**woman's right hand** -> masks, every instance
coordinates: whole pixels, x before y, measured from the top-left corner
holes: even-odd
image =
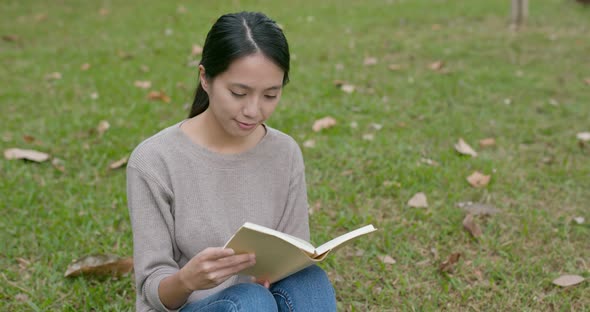
[[[191,291],[207,289],[215,287],[222,283],[230,277],[245,269],[254,265],[256,263],[254,254],[242,254],[236,255],[233,249],[218,247],[212,247],[204,250],[197,254],[179,271],[179,279],[186,289]]]

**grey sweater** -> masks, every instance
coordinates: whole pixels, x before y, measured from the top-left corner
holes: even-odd
[[[198,253],[208,247],[221,247],[243,223],[248,221],[281,231],[309,241],[308,209],[303,159],[300,148],[290,136],[267,126],[267,133],[256,146],[240,154],[218,154],[196,144],[182,132],[178,123],[145,140],[133,151],[127,166],[127,195],[134,240],[134,264],[137,296],[136,311],[167,311],[159,299],[158,288],[160,281],[176,272]],[[245,281],[238,276],[234,276],[215,288],[193,292],[187,302],[196,301],[230,286]]]

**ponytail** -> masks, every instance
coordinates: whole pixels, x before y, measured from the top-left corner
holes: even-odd
[[[195,117],[203,112],[208,108],[209,104],[209,100],[208,95],[203,88],[200,82],[198,85],[193,103],[189,114],[189,118]]]

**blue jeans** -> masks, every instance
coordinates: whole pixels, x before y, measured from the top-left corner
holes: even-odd
[[[325,272],[317,266],[313,265],[271,285],[269,289],[254,283],[246,283],[234,285],[208,297],[188,304],[179,311],[184,312],[208,312],[231,311],[235,312],[256,311],[286,311],[290,312],[297,311],[320,311],[325,312],[336,311],[336,302],[334,289]]]

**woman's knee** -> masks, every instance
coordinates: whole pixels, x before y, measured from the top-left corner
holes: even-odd
[[[236,304],[238,311],[277,311],[276,301],[270,291],[260,284],[250,283],[244,283],[233,286],[235,289],[232,293],[233,300]]]

